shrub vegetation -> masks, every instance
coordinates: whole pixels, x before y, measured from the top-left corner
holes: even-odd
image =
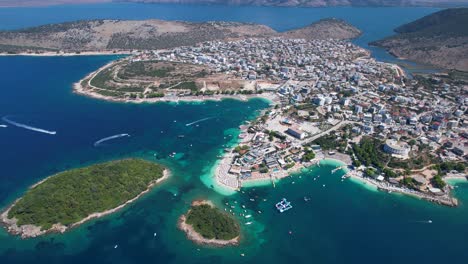
[[[230,216],[223,212],[218,209],[206,204],[202,204],[204,205],[192,206],[187,216],[186,223],[191,225],[195,231],[205,238],[209,239],[230,240],[240,235],[240,228],[238,223]]]
[[[150,183],[162,177],[164,168],[157,164],[139,159],[125,159],[97,164],[87,167],[69,170],[52,176],[28,191],[9,211],[8,217],[18,219],[18,225],[32,224],[48,230],[53,224],[59,223],[66,226],[78,222],[93,213],[109,210],[125,203],[147,189]]]

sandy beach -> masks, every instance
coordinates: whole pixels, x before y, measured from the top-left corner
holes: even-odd
[[[43,235],[50,233],[63,233],[71,228],[76,227],[90,220],[102,217],[113,213],[134,202],[142,196],[150,191],[154,186],[163,181],[167,179],[170,175],[170,171],[166,168],[163,173],[163,177],[160,178],[154,181],[149,184],[147,189],[142,192],[135,197],[116,207],[102,212],[97,212],[89,215],[78,222],[71,224],[73,225],[65,226],[59,223],[55,224],[49,229],[45,230],[41,230],[41,227],[33,225],[27,225],[17,226],[17,218],[8,219],[8,213],[16,204],[21,198],[18,199],[8,207],[5,211],[1,213],[0,218],[0,223],[6,227],[7,231],[11,234],[16,235],[20,235],[23,239],[27,238],[31,238]],[[49,177],[33,185],[29,188],[34,188],[34,187],[48,179]]]

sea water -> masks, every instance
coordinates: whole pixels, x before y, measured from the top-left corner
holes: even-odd
[[[89,222],[62,235],[51,235],[25,240],[7,234],[5,230],[0,229],[0,263],[238,263],[242,261],[249,263],[442,263],[450,262],[464,263],[468,257],[464,230],[468,230],[468,185],[459,182],[453,194],[461,200],[458,208],[448,208],[405,196],[372,191],[349,180],[341,181],[342,171],[331,175],[331,170],[341,165],[328,162],[282,180],[274,188],[270,185],[245,188],[236,193],[224,193],[213,185],[212,171],[218,157],[226,146],[232,146],[239,132],[238,127],[246,121],[254,118],[269,105],[265,100],[254,99],[247,102],[224,100],[220,102],[140,104],[110,103],[73,94],[71,85],[90,72],[117,58],[110,56],[91,57],[0,57],[1,81],[0,114],[22,124],[58,132],[52,135],[10,126],[0,129],[0,206],[4,207],[22,195],[30,185],[56,172],[108,160],[127,157],[140,157],[164,164],[172,170],[172,177],[133,204],[114,214]],[[221,249],[196,246],[176,226],[178,217],[187,210],[194,199],[209,199],[222,209],[233,210],[242,227],[241,246]],[[4,26],[5,21],[17,21],[8,27],[23,26],[29,23],[56,22],[46,13],[60,11],[54,19],[81,18],[106,14],[90,10],[121,10],[123,5],[97,5],[99,6],[57,7],[30,9],[0,9],[0,25]],[[260,21],[267,21],[275,8],[252,8],[258,11],[256,16],[245,16],[243,7],[208,7],[209,10],[232,10],[226,15],[246,22],[254,17]],[[139,14],[113,11],[109,16],[125,18],[144,18],[167,8],[179,12],[172,6],[138,6]],[[298,9],[284,9],[285,30],[292,26],[288,23],[308,11],[328,17],[330,9]],[[420,16],[431,9],[401,9],[401,21]],[[131,137],[117,139],[98,148],[93,145],[98,139],[127,132]],[[273,205],[284,197],[292,202],[293,209],[280,214]],[[202,15],[186,11],[178,14],[180,19]],[[215,116],[191,127],[185,124]],[[400,9],[374,9],[381,14]],[[29,20],[19,23],[21,16],[27,14],[32,16]],[[341,14],[361,9],[339,9]],[[251,218],[245,219],[241,214],[252,214]],[[372,24],[363,18],[362,24]],[[212,18],[216,19],[217,13],[213,11]],[[194,6],[193,11],[203,7]],[[258,10],[267,10],[264,15]],[[175,158],[169,157],[175,151]],[[306,18],[298,18],[305,23]],[[382,27],[383,32],[390,28]]]

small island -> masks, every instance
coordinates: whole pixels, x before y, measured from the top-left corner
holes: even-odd
[[[57,232],[62,233],[89,220],[113,213],[134,201],[147,192],[156,184],[168,177],[168,172],[163,166],[141,159],[125,159],[96,164],[82,168],[73,169],[55,174],[32,186],[22,197],[17,200],[1,214],[0,220],[6,227],[9,233],[19,235],[23,238],[36,237],[48,233]]]
[[[240,240],[240,227],[234,218],[218,209],[209,201],[194,201],[186,215],[182,215],[179,219],[178,226],[181,230],[185,232],[188,238],[198,244],[222,247],[223,246],[227,246],[238,245]]]

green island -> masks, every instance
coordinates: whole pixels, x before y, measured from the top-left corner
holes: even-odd
[[[210,201],[194,201],[186,215],[182,215],[179,222],[179,228],[185,232],[188,238],[198,244],[202,244],[216,246],[221,246],[236,245],[239,243],[240,231],[240,227],[238,223],[234,218],[218,209]]]
[[[9,232],[26,237],[33,237],[50,232],[63,232],[68,228],[78,225],[90,219],[109,214],[123,207],[145,193],[156,183],[164,179],[166,175],[164,167],[149,161],[138,159],[123,159],[93,165],[61,172],[45,179],[32,187],[19,199],[2,214],[1,220],[7,227]]]

